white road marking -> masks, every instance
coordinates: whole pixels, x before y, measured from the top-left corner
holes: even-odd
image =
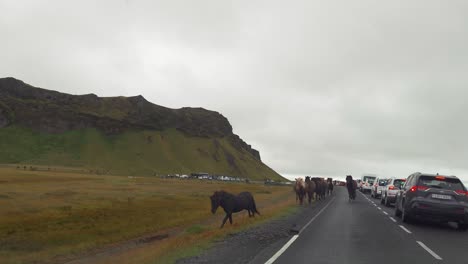
[[[382,210],[382,208],[378,207],[376,207],[380,210]]]
[[[392,221],[396,223],[397,222],[393,217],[389,217]]]
[[[335,197],[333,197],[331,201],[326,205],[311,219],[299,232],[299,234],[313,222],[327,207],[334,201]]]
[[[278,257],[280,257],[282,253],[284,253],[289,246],[300,236],[298,235],[294,235],[284,246],[269,259],[265,264],[271,264],[275,262]]]
[[[438,260],[442,260],[442,258],[433,251],[422,242],[421,241],[417,241],[418,244],[430,254],[436,259]]]
[[[382,212],[386,215],[387,215],[389,214],[385,211]]]
[[[335,197],[333,197],[328,204],[323,207],[310,221],[299,231],[299,234],[293,236],[285,245],[268,260],[265,264],[271,264],[275,262],[277,258],[279,258],[296,239],[297,239],[304,229],[308,227],[324,210],[334,201]]]
[[[401,228],[406,232],[409,234],[413,233],[412,232],[402,225],[399,225],[400,227]]]

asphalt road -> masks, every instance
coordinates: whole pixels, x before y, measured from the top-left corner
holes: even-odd
[[[457,230],[455,225],[432,224],[428,222],[420,222],[413,224],[403,224],[399,218],[394,217],[394,208],[381,205],[380,201],[358,192],[357,199],[352,202],[348,202],[346,189],[342,187],[337,187],[334,196],[321,203],[328,203],[319,211],[314,211],[309,220],[298,235],[292,236],[289,241],[276,250],[276,253],[266,263],[285,264],[300,263],[348,263],[352,264],[365,263],[391,264],[402,263],[468,263],[468,232],[462,232]]]

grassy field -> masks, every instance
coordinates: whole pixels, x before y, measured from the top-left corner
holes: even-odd
[[[256,159],[248,151],[235,149],[225,138],[211,138],[189,137],[174,129],[170,129],[163,131],[130,131],[117,135],[108,136],[94,129],[70,131],[62,134],[51,134],[41,133],[17,126],[10,126],[0,130],[0,164],[32,164],[48,166],[60,166],[79,167],[108,174],[127,175],[182,174],[188,174],[194,172],[207,172],[212,174],[247,177],[253,180],[263,180],[267,178],[279,181],[284,179],[274,171]]]
[[[90,252],[149,234],[168,235],[168,238],[144,245],[114,252],[102,259],[95,259],[94,263],[172,263],[177,257],[194,254],[208,245],[212,240],[287,212],[294,204],[294,196],[290,187],[266,186],[253,184],[216,182],[193,180],[180,180],[160,179],[156,177],[140,177],[84,174],[49,171],[32,171],[13,168],[0,168],[0,238],[0,262],[5,263],[57,262],[86,257]],[[223,214],[221,209],[214,217],[210,211],[209,195],[220,189],[235,193],[242,191],[249,191],[253,193],[262,216],[252,219],[248,218],[247,213],[241,213],[234,216],[234,225],[219,229]]]

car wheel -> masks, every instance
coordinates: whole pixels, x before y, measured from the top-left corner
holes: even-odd
[[[381,204],[384,204],[384,201],[383,196],[382,194],[380,201]]]
[[[401,214],[402,220],[404,223],[408,223],[408,224],[412,223],[412,221],[411,217],[403,205],[402,207],[402,212]]]
[[[389,207],[390,205],[390,203],[388,199],[388,197],[386,194],[385,199],[385,204],[384,202],[385,206]]]
[[[401,217],[402,213],[400,209],[399,211],[398,204],[396,204],[395,207],[394,215],[397,217]]]
[[[468,228],[468,224],[464,223],[458,223],[458,229],[461,231],[466,231]]]

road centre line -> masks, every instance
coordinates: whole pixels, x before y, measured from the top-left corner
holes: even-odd
[[[415,241],[424,249],[436,259],[438,260],[442,260],[442,258],[433,251],[422,242],[420,241]]]
[[[334,197],[312,218],[299,232],[299,234],[294,235],[285,245],[268,260],[265,264],[271,264],[275,262],[277,258],[279,258],[287,249],[299,236],[305,228],[307,228],[320,214],[334,201],[335,197]]]
[[[406,232],[409,234],[413,233],[412,232],[402,225],[399,225],[400,227],[401,228]]]
[[[418,244],[432,256],[436,259],[439,260],[443,260],[439,255],[432,250],[422,242],[420,241],[416,241]],[[386,215],[388,215],[388,213],[386,211],[379,207],[373,202],[375,201],[370,200],[367,196],[363,195],[365,198],[380,210]],[[412,232],[402,225],[399,225],[399,227],[409,234],[412,234]],[[397,220],[394,218],[390,216],[389,215],[389,219],[393,221],[395,223],[397,223]]]

